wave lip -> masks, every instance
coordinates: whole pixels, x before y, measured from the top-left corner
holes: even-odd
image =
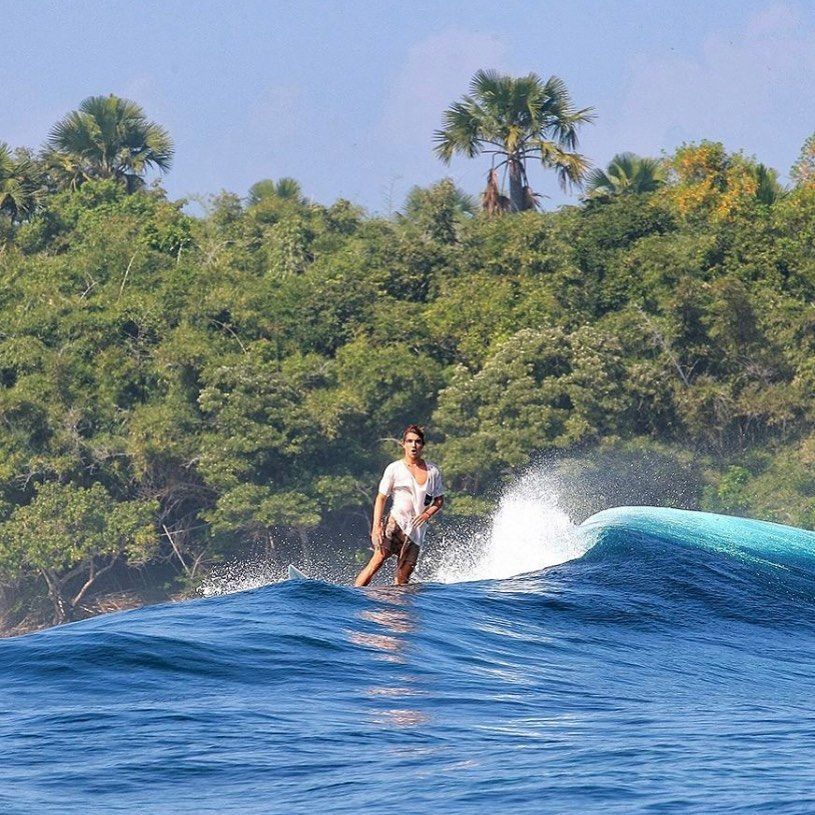
[[[815,573],[815,532],[780,524],[712,513],[657,507],[634,506],[609,509],[593,515],[581,524],[581,532],[589,538],[594,546],[600,545],[613,532],[623,532],[629,535],[645,536],[663,543],[704,550],[753,562],[762,562],[768,565],[804,568]]]

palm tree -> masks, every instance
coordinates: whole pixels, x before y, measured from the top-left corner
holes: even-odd
[[[114,178],[125,183],[130,193],[144,185],[144,172],[153,167],[164,173],[170,168],[174,151],[172,141],[167,131],[159,125],[148,121],[142,108],[133,101],[111,95],[90,97],[80,104],[79,109],[70,113],[55,125],[47,142],[57,155],[50,157],[61,162],[68,175],[72,175],[76,184],[91,178]]]
[[[588,197],[614,196],[626,193],[644,193],[651,192],[666,183],[666,174],[662,161],[652,158],[642,157],[630,152],[624,152],[614,156],[605,170],[598,168],[592,171],[587,178]]]
[[[45,148],[41,154],[41,160],[49,190],[54,191],[64,189],[76,190],[82,183],[92,177],[85,163],[76,156],[53,149]]]
[[[38,186],[34,164],[29,155],[24,151],[12,152],[6,142],[0,142],[0,211],[5,212],[9,215],[12,221],[18,221],[30,214],[37,202],[38,196]]]
[[[289,201],[300,204],[304,204],[308,201],[303,194],[301,186],[296,179],[289,177],[282,177],[276,182],[271,179],[264,179],[255,183],[249,190],[248,201],[251,206],[267,198]]]
[[[578,110],[573,107],[570,95],[563,81],[554,75],[545,81],[533,73],[518,79],[489,70],[479,70],[472,79],[469,94],[451,105],[443,114],[443,128],[435,132],[436,154],[447,164],[457,152],[472,157],[484,153],[493,155],[493,170],[506,166],[509,176],[511,209],[517,211],[533,208],[535,201],[527,176],[527,159],[538,159],[543,166],[556,170],[562,187],[573,185],[579,186],[588,169],[588,161],[574,150],[578,145],[577,130],[580,125],[593,121],[594,117],[590,108]]]

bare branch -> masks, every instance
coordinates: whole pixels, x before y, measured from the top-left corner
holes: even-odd
[[[678,359],[673,352],[670,344],[655,324],[643,309],[638,309],[645,323],[651,331],[652,335],[672,363],[686,387],[689,387],[691,383],[688,376],[683,369]],[[695,362],[690,371],[691,374],[696,363]]]
[[[237,341],[241,348],[243,353],[246,354],[247,352],[245,347],[242,342],[238,336],[231,327],[227,324],[214,319],[215,318],[210,318],[210,322],[214,324],[219,326],[229,332]]]
[[[188,576],[192,577],[190,570],[184,558],[171,533],[165,524],[162,527],[166,536],[169,540],[175,553]]]
[[[138,253],[138,249],[132,256],[129,262],[124,275],[120,288],[119,296],[121,296],[123,292],[129,273],[133,263]]]
[[[92,585],[99,577],[112,569],[116,562],[115,557],[104,567],[95,572],[95,563],[92,558],[91,563],[90,573],[88,579],[77,594],[70,603],[71,607],[76,607],[83,598]]]

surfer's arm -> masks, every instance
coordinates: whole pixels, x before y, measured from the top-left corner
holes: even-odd
[[[372,523],[371,538],[374,547],[381,545],[381,538],[382,532],[381,523],[385,505],[387,501],[387,496],[378,492],[374,504]]]
[[[419,527],[423,525],[434,515],[440,511],[444,503],[444,496],[436,496],[430,506],[421,513],[414,521],[414,526]]]

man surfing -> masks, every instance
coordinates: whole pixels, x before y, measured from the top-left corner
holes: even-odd
[[[391,463],[385,470],[380,483],[374,505],[371,536],[373,556],[357,577],[354,586],[367,586],[386,560],[393,555],[397,556],[395,582],[398,586],[407,584],[415,568],[428,521],[442,509],[444,490],[441,473],[436,465],[422,458],[425,442],[424,431],[418,425],[408,425],[402,436],[403,458]],[[384,510],[387,501],[392,495],[393,501],[390,514],[385,517]]]

